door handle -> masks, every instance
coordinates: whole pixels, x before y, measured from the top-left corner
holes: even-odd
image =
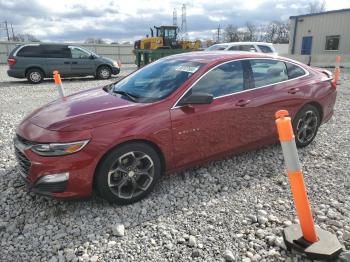
[[[64,64],[70,64],[70,62],[66,61],[65,60]]]
[[[240,100],[234,105],[238,106],[243,107],[250,103],[250,100],[246,100],[242,99]]]
[[[288,93],[293,94],[297,93],[297,92],[301,90],[298,88],[290,88],[289,90],[288,88]]]
[[[78,64],[78,62],[72,62],[72,64]]]

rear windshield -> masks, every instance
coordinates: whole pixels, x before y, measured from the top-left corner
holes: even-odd
[[[229,46],[227,45],[213,45],[206,49],[207,51],[220,50],[224,50]]]
[[[118,92],[123,91],[137,98],[135,102],[152,102],[161,100],[173,93],[178,88],[197,71],[205,64],[202,63],[189,61],[169,59],[163,59],[148,65],[117,83],[115,85],[112,91]]]

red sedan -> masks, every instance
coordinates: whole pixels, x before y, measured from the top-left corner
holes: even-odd
[[[194,52],[167,57],[157,61],[135,72],[116,83],[100,88],[95,88],[72,95],[63,100],[56,100],[35,111],[25,118],[18,128],[15,140],[15,152],[18,160],[21,175],[28,185],[29,190],[59,198],[90,197],[94,188],[104,199],[120,204],[126,204],[134,202],[146,196],[151,190],[160,176],[229,154],[257,148],[277,141],[274,118],[275,112],[280,109],[288,109],[292,117],[297,146],[302,147],[308,145],[315,137],[319,126],[331,119],[336,98],[336,89],[332,82],[332,74],[325,70],[313,68],[285,58],[251,53],[228,53],[222,52]]]

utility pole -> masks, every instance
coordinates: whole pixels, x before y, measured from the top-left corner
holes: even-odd
[[[174,8],[173,13],[173,25],[176,26],[177,26],[177,13],[176,8]]]
[[[7,21],[5,20],[4,24],[5,22],[5,28],[7,35],[8,41],[10,41],[10,39],[8,27]]]
[[[217,29],[217,43],[221,42],[220,41],[220,36],[221,32],[220,23]]]
[[[12,38],[13,41],[15,41],[15,36],[12,23],[11,24]]]

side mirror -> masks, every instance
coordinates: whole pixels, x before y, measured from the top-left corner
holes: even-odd
[[[95,57],[92,53],[89,58],[91,59],[95,59]]]
[[[212,94],[204,93],[193,93],[187,97],[183,98],[180,102],[179,105],[184,106],[182,105],[199,104],[211,104],[213,100],[213,96]]]

